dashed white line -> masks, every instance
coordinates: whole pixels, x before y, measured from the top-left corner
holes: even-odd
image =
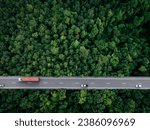
[[[107,83],[105,84],[110,85],[112,83]]]
[[[93,82],[89,83],[92,84],[96,84]]]
[[[63,84],[63,82],[59,82],[59,84]]]
[[[128,83],[123,83],[121,84],[126,85]]]
[[[48,84],[48,82],[43,82],[44,84]]]
[[[79,82],[75,82],[74,84],[79,84]]]
[[[16,82],[11,82],[12,84],[16,84]]]

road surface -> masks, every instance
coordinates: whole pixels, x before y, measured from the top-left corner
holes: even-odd
[[[78,77],[56,77],[58,78],[50,77],[40,77],[40,82],[19,82],[18,79],[20,77],[0,77],[0,89],[82,89],[81,85],[87,85],[89,86],[84,88],[89,89],[150,89],[150,77],[127,77],[121,78],[105,77],[82,77],[84,78]]]

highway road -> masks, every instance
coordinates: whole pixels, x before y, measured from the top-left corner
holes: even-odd
[[[122,78],[104,77],[82,77],[84,78],[78,77],[56,77],[58,78],[50,77],[40,77],[40,82],[22,82],[18,81],[18,78],[20,77],[0,77],[0,89],[80,89],[84,88],[85,89],[150,89],[150,77],[126,77]],[[87,87],[80,87],[83,85],[87,85]]]

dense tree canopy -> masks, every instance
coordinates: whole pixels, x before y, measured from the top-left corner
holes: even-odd
[[[150,76],[150,39],[149,35],[150,27],[150,4],[149,0],[66,0],[0,0],[0,75],[3,76],[13,75],[32,76],[115,76]],[[150,96],[149,91],[125,90],[105,90],[101,91],[95,90],[84,90],[78,91],[58,90],[60,91],[52,90],[38,90],[34,91],[20,90],[0,90],[0,112],[83,112],[150,112]]]

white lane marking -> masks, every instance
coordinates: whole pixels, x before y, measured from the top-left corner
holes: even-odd
[[[79,82],[75,82],[74,84],[79,84]]]
[[[123,83],[121,84],[126,85],[128,83]]]
[[[59,82],[59,84],[63,84],[63,82]]]
[[[16,82],[11,82],[12,84],[16,84]]]
[[[48,84],[48,82],[43,82],[44,84]]]
[[[96,84],[93,82],[89,83],[92,84]]]
[[[106,83],[108,85],[112,83]]]

